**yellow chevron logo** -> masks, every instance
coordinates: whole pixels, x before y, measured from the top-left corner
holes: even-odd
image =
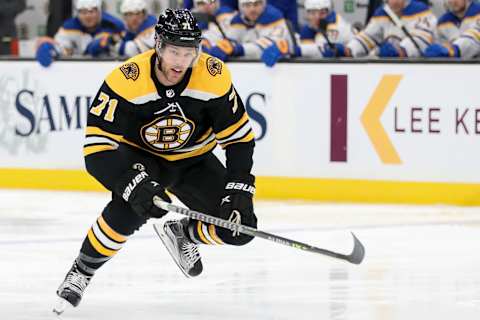
[[[377,86],[361,116],[361,122],[382,162],[386,164],[401,164],[402,162],[390,139],[380,121],[380,118],[397,88],[403,76],[399,75],[384,75]]]

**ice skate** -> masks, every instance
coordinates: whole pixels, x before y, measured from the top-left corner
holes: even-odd
[[[88,285],[91,279],[92,275],[87,275],[83,273],[79,270],[76,262],[74,262],[73,266],[67,274],[64,280],[60,286],[57,290],[58,299],[57,304],[53,307],[53,312],[59,315],[63,313],[66,309],[70,307],[74,307],[78,306],[82,298],[84,291]]]
[[[164,244],[177,265],[187,277],[193,277],[197,276],[202,272],[203,268],[197,245],[191,241],[185,233],[185,229],[188,224],[188,217],[181,220],[174,220],[166,221],[162,224],[154,225],[155,230]]]

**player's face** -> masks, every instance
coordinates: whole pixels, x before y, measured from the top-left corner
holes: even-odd
[[[466,9],[466,0],[448,0],[447,3],[449,10],[456,14],[463,13]]]
[[[130,31],[136,32],[145,19],[145,12],[141,11],[137,11],[139,12],[129,12],[124,14],[123,16],[127,29]]]
[[[99,10],[97,9],[99,8],[94,8],[92,9],[80,9],[78,12],[78,17],[82,25],[83,26],[88,29],[92,29],[96,27],[98,24],[100,20],[101,15]]]
[[[160,70],[161,72],[159,81],[166,86],[178,84],[183,78],[189,67],[190,67],[197,57],[198,53],[197,49],[193,47],[183,47],[170,45],[166,45],[165,47],[161,49],[161,63]]]
[[[200,0],[202,1],[197,1],[195,2],[195,6],[199,12],[211,15],[214,15],[216,10],[217,10],[218,2],[215,0]]]
[[[241,5],[241,10],[246,19],[252,22],[255,22],[260,16],[263,12],[265,8],[265,5],[264,1],[259,0],[261,1],[250,2],[242,4]]]
[[[322,9],[320,10],[307,10],[307,12],[306,17],[309,25],[317,30],[320,26],[320,21],[325,19],[330,11],[327,9]]]
[[[401,13],[404,8],[406,4],[406,0],[387,0],[388,5],[389,5],[394,12],[398,15],[401,14]]]

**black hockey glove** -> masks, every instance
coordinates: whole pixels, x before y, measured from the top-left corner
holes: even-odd
[[[117,182],[114,189],[115,193],[121,196],[124,200],[130,204],[132,208],[137,214],[146,218],[160,218],[168,212],[154,205],[153,200],[153,196],[158,196],[167,202],[171,202],[163,187],[153,180],[150,177],[141,164],[135,164],[133,169],[128,170]]]
[[[253,175],[247,174],[249,175],[227,175],[227,180],[225,187],[225,192],[220,205],[220,212],[222,217],[227,220],[249,226],[256,228],[257,224],[257,219],[254,213],[253,206],[253,198],[255,191],[254,183],[255,179]]]

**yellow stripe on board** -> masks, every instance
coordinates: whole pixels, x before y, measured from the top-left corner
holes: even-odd
[[[422,204],[480,205],[480,184],[458,183],[382,181],[343,179],[318,179],[279,177],[258,177],[256,183],[256,199],[292,199],[337,202],[386,203]],[[83,170],[44,170],[22,169],[0,169],[0,188],[67,190],[94,191],[104,191],[106,190]]]
[[[104,191],[107,190],[84,170],[62,170],[44,169],[40,170],[30,169],[1,168],[0,171],[0,188],[11,188],[34,189],[66,190],[87,191]]]
[[[256,183],[256,199],[296,199],[335,202],[385,203],[412,204],[431,204],[472,205],[480,205],[480,184],[456,183],[424,182],[379,181],[371,180],[325,179],[287,178],[279,177],[259,177]]]

